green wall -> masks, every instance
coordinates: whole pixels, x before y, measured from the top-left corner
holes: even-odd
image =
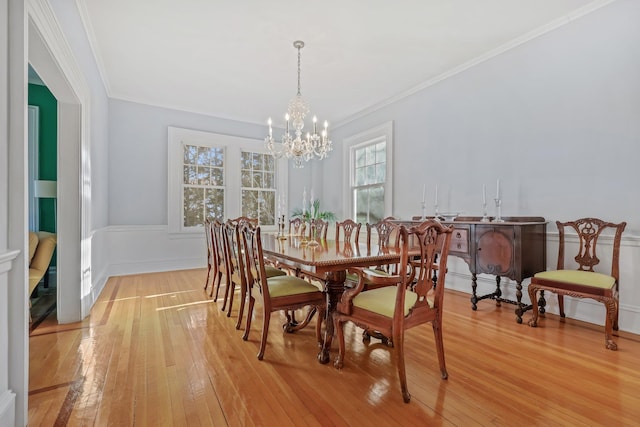
[[[47,87],[33,84],[28,84],[28,105],[39,106],[39,127],[38,156],[39,160],[38,175],[40,180],[50,180],[57,181],[57,101]],[[39,202],[39,216],[40,220],[39,229],[43,231],[56,232],[54,199],[41,199]]]

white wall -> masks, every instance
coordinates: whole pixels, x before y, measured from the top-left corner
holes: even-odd
[[[503,215],[540,215],[549,220],[548,266],[555,266],[557,254],[554,244],[556,221],[592,216],[615,222],[628,221],[621,256],[621,329],[640,332],[640,293],[634,283],[640,271],[634,265],[639,256],[637,237],[640,233],[640,198],[634,196],[632,187],[640,181],[640,169],[636,166],[640,153],[640,25],[640,1],[620,0],[404,99],[335,129],[332,136],[336,148],[346,138],[390,120],[394,120],[394,215],[403,219],[420,214],[421,188],[426,183],[428,203],[432,203],[435,185],[439,185],[440,211],[460,211],[470,215],[481,215],[482,183],[487,185],[488,198],[494,197],[496,179],[500,178],[503,198]],[[342,217],[342,196],[329,190],[343,186],[342,159],[336,151],[324,163],[324,190],[322,198]],[[470,279],[465,263],[454,261],[448,286],[470,292]],[[599,314],[600,307],[582,301],[579,308],[569,310],[568,315],[599,323],[605,318]],[[489,290],[494,287],[492,277],[484,282]],[[507,286],[507,297],[514,294],[513,286]],[[554,302],[548,308],[555,311]]]

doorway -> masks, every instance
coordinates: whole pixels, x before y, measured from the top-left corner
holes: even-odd
[[[34,252],[30,251],[34,263],[38,264],[34,270],[33,279],[30,271],[30,333],[46,318],[56,321],[55,312],[57,297],[57,264],[55,246],[49,243],[55,242],[57,231],[57,130],[58,125],[57,100],[32,67],[28,65],[28,150],[29,224],[30,246],[34,246]],[[33,283],[44,273],[38,284]]]

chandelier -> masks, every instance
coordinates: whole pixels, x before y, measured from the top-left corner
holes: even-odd
[[[308,104],[301,94],[300,75],[300,60],[301,56],[300,51],[304,45],[304,41],[296,41],[292,44],[298,51],[298,66],[297,70],[298,76],[297,89],[297,93],[295,97],[289,101],[288,109],[285,115],[286,126],[279,148],[275,143],[273,136],[272,121],[270,117],[268,120],[268,135],[265,139],[265,145],[270,154],[278,158],[285,157],[294,159],[294,166],[301,169],[304,165],[303,160],[308,161],[313,158],[324,159],[332,149],[332,143],[329,139],[328,132],[328,122],[324,120],[324,125],[322,131],[318,134],[317,125],[317,118],[313,115],[313,133],[308,132],[303,137],[304,119],[310,110]],[[290,132],[290,121],[293,127],[293,136]]]

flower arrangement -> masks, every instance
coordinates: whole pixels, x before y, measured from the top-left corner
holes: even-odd
[[[313,200],[313,198],[310,203],[310,208],[303,207],[302,209],[298,208],[294,209],[292,213],[291,218],[299,218],[307,222],[313,219],[321,219],[330,222],[334,222],[336,219],[335,213],[330,211],[320,211],[320,199]]]
[[[334,222],[336,218],[334,213],[330,211],[320,211],[320,203],[319,199],[315,199],[313,189],[311,191],[310,203],[307,206],[307,193],[306,186],[303,192],[302,209],[298,208],[294,209],[291,216],[292,219],[299,218],[306,222],[308,222],[313,219],[321,219],[328,222]]]

